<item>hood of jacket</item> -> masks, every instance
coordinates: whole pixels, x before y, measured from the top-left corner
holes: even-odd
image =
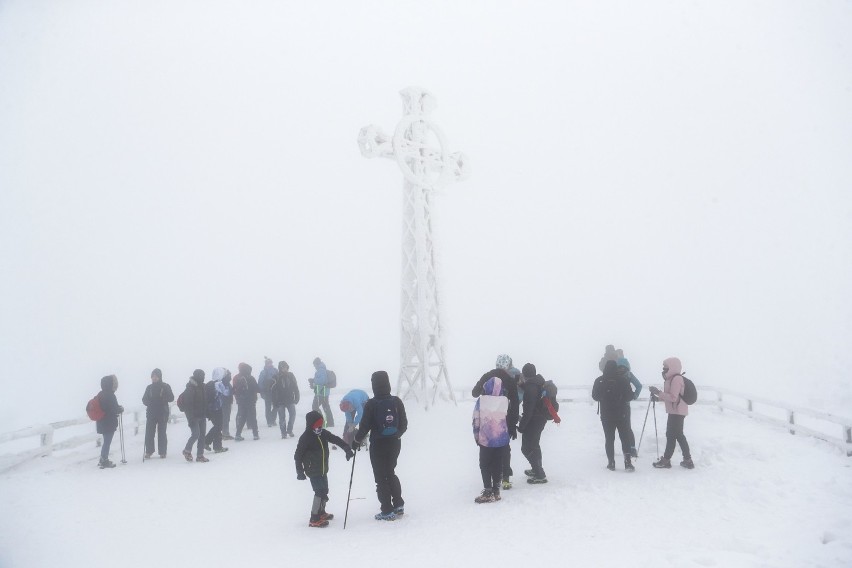
[[[118,387],[118,382],[117,378],[113,375],[102,377],[101,382],[101,390],[108,392],[115,392]]]
[[[218,367],[213,370],[212,375],[212,381],[217,382],[221,381],[224,378],[228,371],[222,367]]]
[[[664,379],[669,380],[673,377],[682,373],[682,364],[678,357],[671,357],[664,360],[663,364],[664,368],[668,368],[668,372],[665,373]]]
[[[616,361],[612,360],[608,360],[610,361],[606,361],[603,372],[603,377],[614,377],[618,376],[617,365]]]
[[[622,357],[617,360],[617,366],[621,367],[625,367],[629,372],[630,370],[630,366],[629,361],[625,358]]]
[[[391,387],[388,374],[384,371],[377,371],[372,374],[371,379],[372,389],[375,396],[383,396],[391,394]]]
[[[501,396],[504,392],[504,387],[503,380],[498,377],[491,377],[484,383],[483,388],[483,394],[486,395],[497,396]]]
[[[252,371],[252,367],[246,363],[243,362],[238,365],[239,373],[245,376],[247,376],[251,375]]]
[[[323,420],[323,415],[318,411],[309,411],[306,416],[306,430],[313,430],[312,425],[319,420]]]

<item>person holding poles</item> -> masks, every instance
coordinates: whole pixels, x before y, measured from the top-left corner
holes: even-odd
[[[671,468],[671,457],[673,456],[676,444],[680,446],[683,458],[679,465],[688,469],[693,469],[694,465],[687,440],[684,434],[684,424],[685,418],[688,414],[688,404],[683,400],[684,386],[684,380],[682,374],[682,363],[677,357],[671,357],[664,360],[662,374],[664,381],[664,387],[662,391],[654,386],[649,387],[650,392],[660,400],[664,402],[667,414],[666,445],[663,456],[651,465],[656,468]]]

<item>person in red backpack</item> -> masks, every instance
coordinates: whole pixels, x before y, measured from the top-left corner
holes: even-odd
[[[206,428],[206,416],[207,408],[204,385],[205,374],[203,370],[196,368],[184,391],[181,395],[181,399],[191,433],[184,450],[183,455],[187,461],[192,462],[192,449],[197,440],[197,457],[194,461],[204,463],[210,461],[204,456]]]
[[[684,379],[682,375],[682,363],[677,357],[671,357],[664,360],[662,374],[664,381],[664,388],[661,392],[656,386],[649,387],[650,392],[658,399],[663,401],[668,415],[666,435],[666,445],[663,456],[651,465],[656,468],[670,468],[676,444],[680,445],[683,456],[680,466],[693,470],[694,466],[691,456],[688,442],[683,432],[685,418],[688,414],[688,404],[682,399],[684,391]]]
[[[101,408],[104,413],[104,417],[96,422],[96,431],[103,436],[103,444],[101,450],[99,464],[100,469],[110,468],[114,468],[116,464],[108,460],[111,442],[118,427],[118,416],[123,413],[123,407],[119,405],[115,393],[118,388],[118,381],[116,375],[110,375],[101,378],[101,391],[98,395]]]

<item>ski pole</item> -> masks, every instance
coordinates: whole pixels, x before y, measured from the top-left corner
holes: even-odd
[[[347,497],[347,503],[345,512],[344,523],[343,529],[345,530],[348,518],[348,511],[351,498],[351,492],[354,474],[355,460],[357,456],[357,449],[352,458],[352,466],[350,476],[349,489]]]
[[[120,429],[120,438],[122,458],[121,463],[126,464],[127,462],[125,456],[124,436],[123,433],[123,413],[119,415]]]
[[[647,422],[648,415],[653,401],[652,398],[649,398],[649,403],[646,412],[645,418],[643,422],[643,426],[642,431],[640,435],[640,440],[639,444],[637,448],[637,454],[641,446],[644,434],[645,427]]]
[[[657,424],[655,408],[655,402],[657,401],[654,401],[653,406],[653,410],[655,429],[655,435],[656,449],[657,459],[659,459],[659,452],[658,437]]]

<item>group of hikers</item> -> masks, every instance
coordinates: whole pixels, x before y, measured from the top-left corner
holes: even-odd
[[[403,401],[392,394],[388,373],[378,370],[371,375],[372,398],[365,390],[351,389],[340,399],[339,408],[346,418],[341,438],[326,429],[335,426],[328,395],[336,385],[336,376],[319,357],[312,362],[316,373],[308,381],[314,395],[311,411],[306,414],[306,428],[299,438],[294,455],[297,479],[310,479],[314,495],[309,521],[310,527],[326,527],[334,516],[326,511],[328,496],[329,443],[340,447],[349,461],[359,449],[368,447],[380,508],[376,520],[394,520],[405,514],[401,486],[395,471],[408,421]],[[484,488],[475,503],[492,503],[501,500],[501,490],[512,489],[511,442],[521,433],[521,451],[531,467],[524,472],[530,485],[548,483],[542,462],[541,435],[548,421],[560,422],[555,384],[544,379],[531,362],[515,369],[511,357],[503,353],[496,358],[495,368],[485,373],[472,388],[472,396],[477,398],[473,415],[473,435],[479,449],[479,465]],[[267,358],[257,381],[249,364],[240,363],[235,377],[224,367],[215,368],[208,383],[203,370],[195,370],[177,400],[178,409],[185,413],[190,434],[182,453],[187,462],[208,462],[205,452],[227,452],[222,440],[243,441],[244,427],[252,431],[254,440],[260,439],[255,406],[259,396],[263,399],[267,427],[279,426],[282,439],[293,437],[296,407],[300,399],[298,383],[284,360],[275,365]],[[630,401],[637,399],[642,387],[622,352],[609,344],[600,363],[602,375],[593,382],[592,397],[599,405],[609,470],[615,470],[614,438],[618,431],[626,471],[635,471],[631,459],[637,456],[630,418]],[[670,468],[675,446],[679,444],[683,454],[682,467],[694,468],[682,426],[689,407],[683,399],[685,381],[680,360],[672,356],[663,362],[664,389],[649,387],[652,401],[664,401],[668,417],[665,454],[652,464],[656,468]],[[145,459],[152,458],[155,448],[161,459],[167,457],[167,424],[175,395],[156,368],[141,400],[146,407]],[[116,467],[109,459],[110,445],[123,409],[117,400],[118,379],[113,375],[103,377],[98,398],[103,415],[97,420],[97,432],[103,435],[99,467],[103,469]],[[237,404],[235,436],[229,435],[233,402]]]

